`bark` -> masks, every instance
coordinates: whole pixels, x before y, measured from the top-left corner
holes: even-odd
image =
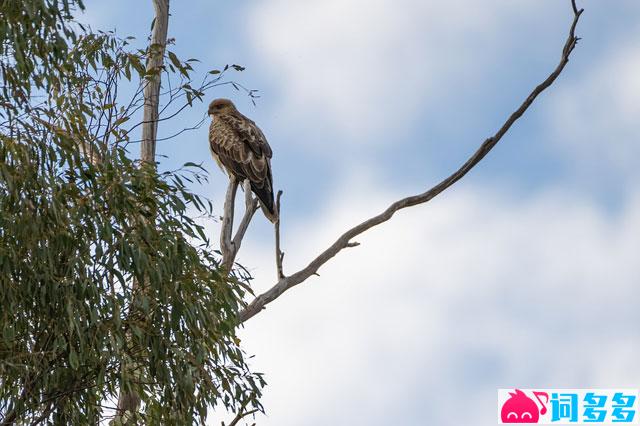
[[[155,163],[155,158],[159,112],[159,100],[161,81],[161,72],[163,65],[167,39],[169,11],[169,0],[153,0],[155,16],[149,49],[149,54],[146,66],[146,70],[149,76],[143,91],[144,101],[141,154],[141,160],[150,163]]]
[[[146,65],[147,79],[143,90],[144,104],[142,128],[141,162],[155,166],[155,158],[159,112],[159,100],[161,84],[161,78],[167,39],[169,12],[169,0],[153,0],[155,15],[149,48],[149,54]],[[136,391],[125,392],[121,387],[117,408],[117,414],[112,424],[117,425],[133,423],[132,419],[139,408],[141,400]],[[133,378],[133,381],[140,381],[144,370],[142,366],[131,360],[123,359],[121,367],[123,373]],[[132,298],[136,295],[138,284],[134,281],[132,287]]]

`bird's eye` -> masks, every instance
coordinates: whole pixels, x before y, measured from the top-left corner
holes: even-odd
[[[218,109],[222,109],[224,105],[220,104],[215,107]]]

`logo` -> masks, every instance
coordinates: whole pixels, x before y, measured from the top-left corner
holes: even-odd
[[[636,425],[640,424],[638,411],[639,407],[639,391],[634,389],[498,389],[498,424],[529,424],[533,423],[551,425]]]

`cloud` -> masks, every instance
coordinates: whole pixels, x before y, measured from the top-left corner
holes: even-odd
[[[615,179],[637,177],[637,168],[635,160],[640,154],[640,130],[637,124],[640,111],[640,46],[636,41],[640,35],[640,31],[636,30],[624,34],[614,41],[615,48],[607,50],[597,58],[593,67],[589,67],[580,77],[567,82],[551,95],[551,106],[548,110],[548,118],[552,125],[551,137],[559,151],[572,160],[572,164],[584,174],[601,175],[594,170],[606,168]]]
[[[319,271],[321,276],[291,290],[246,324],[242,334],[244,347],[255,356],[254,368],[265,373],[268,383],[264,400],[269,416],[258,418],[259,425],[352,425],[495,424],[497,387],[634,387],[640,381],[640,368],[634,358],[637,353],[638,287],[637,237],[640,233],[640,195],[631,196],[618,216],[613,216],[586,199],[560,192],[548,192],[527,201],[502,191],[461,186],[433,201],[429,207],[412,208],[358,239],[362,246],[343,252]],[[349,226],[385,207],[398,191],[384,191],[375,181],[360,179],[339,189],[325,211],[284,227],[285,272],[296,271]],[[240,261],[253,268],[256,279],[252,286],[260,293],[274,283],[272,245],[247,240]]]
[[[534,21],[542,9],[537,1],[516,2],[496,0],[487,2],[403,0],[315,0],[300,2],[270,0],[255,3],[249,11],[248,37],[260,61],[268,66],[264,71],[281,83],[282,107],[288,118],[313,119],[358,142],[389,143],[388,132],[399,131],[410,125],[420,116],[422,104],[429,100],[445,98],[450,90],[461,91],[460,86],[467,87],[488,71],[482,68],[501,57],[505,60],[504,47],[517,45],[523,34],[517,30],[523,20]]]

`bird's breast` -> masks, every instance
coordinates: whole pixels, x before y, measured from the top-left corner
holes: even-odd
[[[229,175],[229,170],[225,167],[220,157],[215,150],[221,151],[224,147],[225,140],[228,140],[229,136],[227,126],[223,125],[225,124],[219,120],[214,119],[210,125],[209,134],[209,144],[210,152],[213,158],[222,171]],[[217,149],[214,148],[214,145],[217,145]]]

